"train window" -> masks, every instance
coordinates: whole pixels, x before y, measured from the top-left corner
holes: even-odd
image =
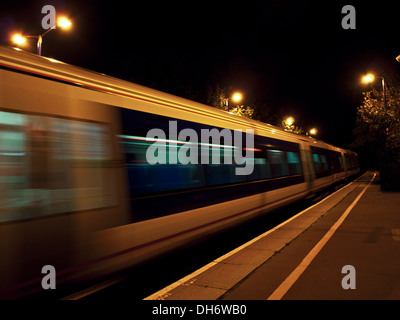
[[[316,172],[317,173],[321,173],[328,172],[329,170],[327,159],[326,155],[313,153],[313,160]]]
[[[314,153],[313,152],[312,156],[315,170],[317,173],[322,171],[321,169],[321,165],[319,155]]]
[[[321,171],[328,171],[329,169],[328,163],[326,155],[321,154],[320,156],[319,154],[321,166]]]
[[[322,155],[319,155],[321,167],[321,171],[329,171],[329,167],[326,155],[320,154]]]
[[[288,165],[287,162],[286,153],[285,151],[277,150],[267,150],[268,157],[270,161],[270,165],[272,177],[279,177],[289,175]]]
[[[270,164],[268,158],[259,156],[255,156],[254,161],[254,168],[252,174],[246,177],[249,181],[265,179],[270,178],[272,177],[271,173]]]
[[[340,171],[343,171],[344,170],[343,159],[341,154],[338,154],[339,164]]]
[[[286,176],[303,174],[299,153],[299,144],[265,137],[257,136],[254,142],[253,172],[248,175],[236,175],[236,169],[240,166],[246,166],[235,163],[234,150],[235,146],[225,145],[224,140],[225,136],[221,134],[215,142],[211,137],[206,143],[198,138],[197,147],[199,160],[197,164],[189,163],[190,164],[181,163],[176,155],[185,142],[177,140],[176,134],[170,135],[171,121],[174,121],[174,129],[177,133],[184,129],[189,128],[197,133],[197,137],[202,137],[203,129],[223,131],[233,137],[233,132],[227,129],[212,127],[208,125],[187,121],[126,109],[120,109],[122,122],[122,133],[120,139],[127,161],[126,165],[130,189],[132,198],[140,198],[148,194],[159,194],[210,186],[235,184]],[[163,136],[165,148],[159,148],[157,156],[164,160],[150,164],[146,159],[146,151],[159,139],[152,141],[146,141],[149,130],[158,128]],[[242,138],[243,155],[247,154],[245,143],[246,138]],[[208,163],[204,159],[206,152],[208,150]],[[169,162],[170,156],[177,160],[173,162]],[[172,150],[168,147],[172,144],[176,146]]]
[[[211,185],[232,184],[246,181],[246,176],[241,175],[237,175],[235,172],[238,166],[234,160],[234,152],[233,148],[228,147],[222,148],[217,145],[211,145],[209,148],[209,163],[201,165],[202,169],[203,168],[206,179],[206,184]],[[219,164],[212,160],[212,152],[219,154]]]
[[[200,187],[205,185],[204,173],[201,166],[194,164],[179,164],[179,157],[176,157],[176,152],[175,148],[157,148],[156,152],[160,159],[165,159],[165,163],[149,164],[146,158],[147,151],[151,146],[156,147],[154,141],[146,141],[146,137],[136,136],[125,136],[119,136],[125,152],[127,163],[127,170],[130,183],[131,193],[136,195],[145,194],[151,192],[162,192],[190,188]],[[170,163],[169,159],[178,159],[177,163]],[[164,144],[168,145],[170,141],[167,139]]]
[[[0,221],[14,220],[50,214],[98,208],[115,204],[113,174],[106,168],[111,159],[109,140],[108,127],[103,124],[82,121],[54,118],[49,116],[29,115],[0,111],[0,210],[4,211],[0,216]]]
[[[289,175],[293,175],[302,174],[302,167],[300,159],[299,153],[295,152],[287,152],[287,159],[288,165]]]
[[[263,146],[266,157],[265,163],[267,167],[267,178],[271,178],[287,176],[298,175],[303,174],[302,164],[300,158],[300,148],[298,143],[280,140],[272,138],[264,137],[257,137],[258,145]]]
[[[317,152],[323,152],[328,158],[328,162],[330,170],[334,173],[342,172],[344,170],[340,153],[336,151],[323,149],[319,149],[321,150]]]
[[[333,167],[335,173],[344,171],[343,165],[342,162],[341,154],[339,152],[333,151],[332,153],[333,165],[334,169]]]
[[[344,170],[343,164],[343,160],[340,152],[335,151],[316,147],[310,147],[313,155],[313,161],[317,177],[317,178],[322,177],[329,175],[333,173],[343,172]]]
[[[301,174],[303,173],[302,166],[300,160],[299,152],[287,151],[282,150],[278,150],[272,149],[274,150],[267,150],[268,158],[271,170],[271,176],[274,177],[288,176]]]

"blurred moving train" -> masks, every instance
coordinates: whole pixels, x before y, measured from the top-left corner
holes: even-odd
[[[288,133],[276,127],[233,115],[198,103],[66,64],[56,60],[27,53],[15,48],[0,47],[0,298],[17,298],[41,291],[42,267],[46,265],[55,266],[57,287],[112,274],[164,253],[245,221],[312,194],[341,180],[360,173],[356,154],[307,137]],[[202,129],[254,130],[254,170],[250,175],[236,176],[233,164],[189,164],[171,163],[150,165],[146,160],[146,151],[153,142],[146,140],[146,133],[153,128],[167,129],[171,120],[176,121],[179,128],[190,128],[200,133]],[[221,145],[211,143],[202,148],[221,149]],[[180,144],[168,137],[170,143]]]

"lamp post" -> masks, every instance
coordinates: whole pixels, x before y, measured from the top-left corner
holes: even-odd
[[[315,136],[318,132],[319,131],[315,128],[313,128],[309,130],[309,134],[313,136]]]
[[[370,73],[362,77],[362,82],[366,84],[371,83],[375,80],[375,76],[371,73]],[[386,87],[384,77],[380,76],[376,77],[381,79],[383,95],[384,106],[386,109]]]
[[[26,43],[26,39],[29,38],[37,38],[37,54],[41,56],[42,48],[43,37],[52,30],[55,29],[55,25],[53,28],[49,28],[47,31],[40,35],[36,36],[23,36],[19,34],[15,34],[12,38],[13,42],[19,45],[23,45]],[[71,27],[72,23],[67,18],[63,17],[62,17],[58,19],[57,24],[57,25],[63,29],[68,29]]]
[[[243,96],[242,95],[241,93],[237,92],[235,92],[232,96],[232,100],[238,103],[239,102],[241,101]],[[229,98],[226,98],[225,101],[225,105],[226,111],[229,111]]]
[[[286,118],[285,121],[286,125],[290,127],[293,125],[294,121],[295,121],[293,117],[290,116]]]
[[[290,116],[288,116],[284,118],[281,123],[281,127],[286,131],[291,132],[293,132],[295,128],[294,125],[295,120],[294,117]]]
[[[19,34],[14,34],[12,38],[12,41],[17,44],[20,45],[24,45],[26,41],[26,37],[23,36]]]

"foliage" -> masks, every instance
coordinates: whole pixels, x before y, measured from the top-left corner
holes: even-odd
[[[238,105],[237,106],[230,110],[229,112],[233,114],[246,117],[252,119],[253,117],[254,112],[254,108],[250,107],[251,106]]]
[[[359,152],[368,153],[378,158],[380,173],[381,190],[400,190],[400,90],[390,86],[386,88],[386,99],[384,99],[382,91],[374,89],[363,93],[364,97],[363,104],[357,108],[357,113],[356,126],[354,133],[356,137],[350,147],[358,149]]]
[[[256,105],[254,108],[253,119],[255,119],[261,122],[276,125],[279,121],[280,118],[278,114],[274,109],[267,105],[267,104],[264,103],[260,105]]]
[[[304,130],[300,127],[296,126],[292,123],[288,123],[287,121],[287,117],[285,117],[281,120],[280,125],[280,127],[284,129],[285,131],[298,134],[303,134],[304,132]]]
[[[218,109],[225,110],[226,108],[226,101],[227,97],[226,90],[217,85],[215,88],[209,88],[207,103],[209,105]]]
[[[386,87],[386,104],[384,101],[382,91],[374,89],[363,93],[364,97],[363,104],[357,108],[357,112],[356,127],[354,132],[356,137],[351,146],[359,149],[360,148],[376,153],[380,159],[391,157],[400,150],[400,90],[392,87]]]
[[[226,103],[229,98],[227,94],[225,89],[217,85],[214,89],[210,88],[208,93],[208,97],[207,102],[209,105],[221,110],[226,110]],[[233,102],[229,101],[229,113],[253,119],[254,111],[254,107],[244,105],[240,105],[232,106]]]

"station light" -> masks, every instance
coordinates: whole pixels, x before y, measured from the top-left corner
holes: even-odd
[[[232,97],[233,101],[238,102],[242,100],[242,94],[238,92],[234,93]]]
[[[54,28],[49,28],[47,31],[40,35],[36,36],[32,36],[28,35],[29,36],[23,36],[20,34],[14,34],[12,37],[12,42],[18,45],[23,45],[27,42],[27,38],[37,38],[37,51],[38,55],[41,55],[42,47],[43,37],[52,30],[55,28],[53,27]],[[70,28],[71,28],[72,22],[68,19],[65,17],[60,17],[57,21],[57,25],[62,29],[66,30]]]
[[[319,131],[315,128],[311,128],[313,129],[310,129],[309,134],[312,135],[316,135],[318,132]]]
[[[293,125],[294,121],[295,121],[293,117],[290,116],[286,118],[285,121],[286,125],[290,126]]]
[[[26,40],[27,40],[26,37],[23,36],[19,34],[14,34],[12,38],[12,41],[16,44],[21,45],[25,44]]]
[[[64,17],[60,17],[58,20],[57,25],[62,28],[64,29],[68,29],[70,28],[72,24],[70,20]]]
[[[370,73],[368,74],[364,76],[363,75],[362,82],[365,83],[372,83],[374,81],[375,77],[372,73]]]

